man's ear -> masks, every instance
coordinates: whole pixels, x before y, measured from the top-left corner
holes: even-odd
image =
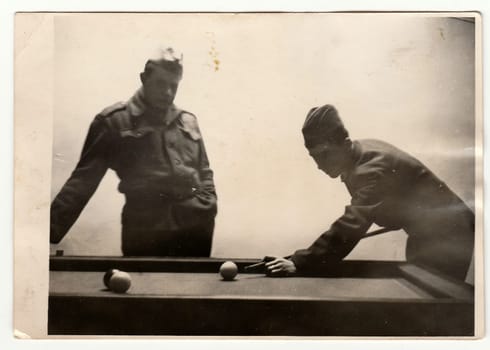
[[[144,84],[146,79],[145,74],[143,71],[141,74],[140,72],[140,80],[142,84]]]
[[[352,141],[351,141],[350,137],[346,137],[344,140],[343,144],[345,145],[343,146],[350,147],[352,145]]]

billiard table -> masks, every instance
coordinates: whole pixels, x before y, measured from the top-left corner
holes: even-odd
[[[346,261],[314,274],[300,276],[273,278],[258,272],[246,272],[243,267],[259,262],[256,259],[118,257],[101,257],[51,256],[48,311],[48,335],[160,335],[287,336],[474,336],[474,290],[472,286],[406,262],[386,261]],[[104,272],[113,267],[130,273],[133,283],[126,294],[118,294],[107,290],[103,283]],[[234,281],[223,281],[218,273],[220,265],[227,260],[234,260],[240,271]]]

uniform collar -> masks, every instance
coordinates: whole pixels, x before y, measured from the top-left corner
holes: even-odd
[[[360,143],[358,141],[354,141],[352,142],[351,153],[351,157],[352,161],[350,166],[341,174],[341,181],[344,182],[348,179],[354,168],[355,168],[359,161],[361,157],[362,151]]]
[[[131,115],[135,117],[141,117],[147,111],[147,106],[144,99],[144,94],[143,89],[141,86],[127,102],[127,107]],[[164,118],[164,124],[167,126],[171,124],[179,115],[179,110],[173,103],[168,109],[166,114]]]

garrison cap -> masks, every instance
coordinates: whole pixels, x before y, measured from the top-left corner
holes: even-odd
[[[183,54],[175,50],[171,47],[160,47],[154,52],[150,55],[145,65],[145,72],[147,72],[156,66],[163,68],[168,71],[178,74],[180,76],[182,76],[183,70]]]
[[[336,108],[332,105],[327,104],[322,106],[312,108],[308,113],[302,129],[306,147],[310,148],[322,143],[329,141],[341,141],[348,137],[348,133],[342,121],[338,115]]]

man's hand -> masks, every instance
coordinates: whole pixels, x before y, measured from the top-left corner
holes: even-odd
[[[294,275],[296,272],[296,267],[293,261],[280,257],[275,257],[275,259],[266,263],[265,265],[267,270],[267,275],[275,277],[279,277],[290,276]]]

